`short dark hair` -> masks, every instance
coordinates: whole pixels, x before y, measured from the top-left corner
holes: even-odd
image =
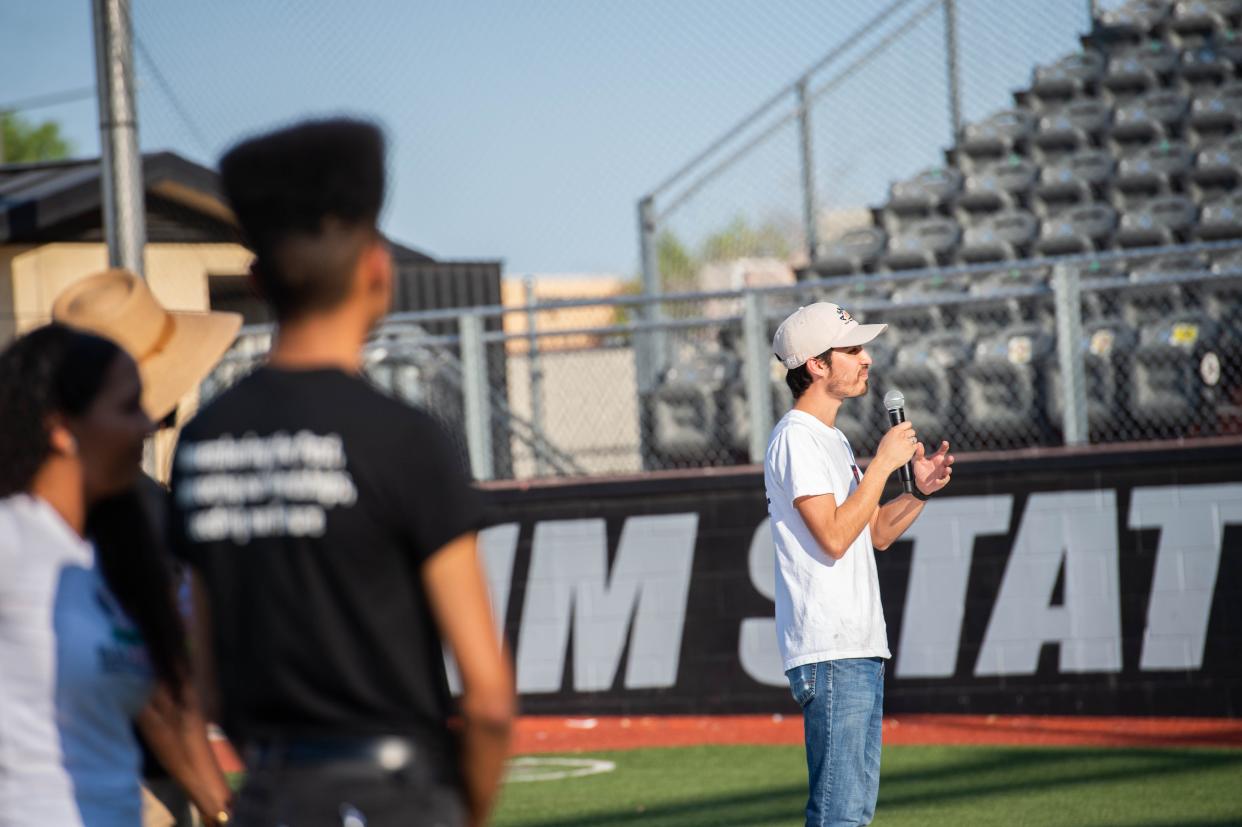
[[[256,255],[255,276],[259,287],[279,320],[338,305],[348,293],[349,279],[366,243],[377,236],[376,225],[385,194],[385,140],[382,132],[375,124],[349,119],[332,119],[306,122],[244,141],[230,149],[219,162],[223,189],[248,244]]]
[[[787,371],[785,379],[787,385],[791,391],[795,400],[801,397],[814,381],[804,362],[802,365]],[[824,362],[830,368],[830,356],[832,352],[831,348],[812,358]]]

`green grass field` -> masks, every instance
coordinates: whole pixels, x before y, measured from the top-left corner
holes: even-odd
[[[927,827],[931,825],[1111,825],[1115,827],[1219,827],[1242,824],[1242,750],[1208,749],[1116,749],[1016,747],[896,746],[884,750],[880,797],[875,823],[879,827]],[[800,746],[709,746],[685,748],[658,748],[571,756],[615,761],[615,770],[590,776],[506,784],[494,823],[498,827],[567,827],[586,824],[598,827],[740,827],[744,825],[801,825],[805,796],[805,764]]]

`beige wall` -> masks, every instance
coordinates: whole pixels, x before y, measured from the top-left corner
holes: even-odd
[[[55,243],[33,247],[0,247],[0,309],[12,326],[0,331],[5,339],[47,322],[54,299],[69,284],[107,267],[106,245],[95,243]],[[239,274],[246,271],[252,254],[237,244],[149,244],[146,249],[145,259],[147,280],[158,300],[170,309],[209,310],[208,274]]]
[[[615,276],[557,276],[534,277],[534,290],[537,302],[611,298],[621,295],[626,291],[627,281]],[[537,314],[536,326],[540,331],[563,330],[607,326],[617,323],[617,308],[603,305],[542,311]],[[538,349],[546,351],[594,347],[599,337],[578,334],[571,336],[545,336],[539,338]],[[519,278],[505,278],[501,286],[502,304],[508,308],[522,307],[527,303],[525,283]],[[525,333],[528,329],[528,316],[523,313],[507,313],[503,320],[503,328],[508,334]],[[506,346],[507,353],[525,353],[529,348],[525,339],[509,339]]]
[[[77,280],[108,267],[106,246],[99,243],[55,243],[38,246],[0,246],[0,346],[16,335],[50,321],[52,303],[60,291]],[[252,255],[241,246],[232,244],[148,244],[145,253],[146,278],[155,296],[167,308],[179,310],[209,310],[208,275],[230,275],[247,272]],[[149,443],[145,465],[149,473],[160,479],[166,479],[176,432],[163,430]],[[197,394],[193,394],[183,401],[178,417],[183,423],[196,407]]]

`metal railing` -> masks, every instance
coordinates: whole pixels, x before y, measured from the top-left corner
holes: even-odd
[[[761,462],[769,433],[782,409],[782,374],[771,354],[771,332],[797,304],[828,298],[844,304],[860,319],[891,322],[889,341],[877,342],[873,375],[882,387],[901,382],[910,400],[926,385],[928,436],[951,435],[968,447],[1002,448],[1188,436],[1218,427],[1196,417],[1197,393],[1211,393],[1214,417],[1237,402],[1242,351],[1232,295],[1242,293],[1242,246],[1240,240],[878,275],[816,279],[765,288],[592,299],[395,314],[384,321],[367,346],[365,365],[377,384],[439,416],[461,441],[463,458],[478,479],[597,475],[669,468]],[[1180,391],[1183,374],[1212,373],[1169,404],[1182,405],[1185,421],[1128,420],[1126,410],[1100,414],[1095,398],[1104,380],[1123,398]],[[203,389],[208,398],[262,358],[271,336],[267,328],[247,328]],[[643,310],[636,318],[594,327],[550,327],[537,324],[546,311],[595,306]],[[864,455],[882,431],[872,399],[849,403],[851,437]],[[1107,355],[1118,364],[1152,353],[1150,363],[1135,363],[1135,375],[1114,375],[1095,350],[1114,319],[1116,342],[1134,337],[1133,352]],[[1041,397],[1007,420],[987,396],[1008,393],[1010,381]],[[1156,350],[1151,337],[1164,321],[1183,325],[1178,336],[1203,338],[1179,350]],[[487,330],[486,320],[518,313],[534,323],[524,331]],[[659,346],[663,369],[645,389],[640,382],[641,363]],[[1171,255],[1182,261],[1203,256],[1199,269],[1159,271],[1161,259]],[[971,318],[998,307],[1004,322],[983,332]],[[454,320],[454,334],[428,335],[421,324]],[[997,273],[1016,283],[983,291],[973,289]],[[588,344],[552,349],[541,344],[585,336]],[[987,344],[1008,334],[996,357]],[[947,344],[956,354],[952,363],[938,353]],[[1181,371],[1170,386],[1167,371]],[[656,304],[674,312],[653,313]]]

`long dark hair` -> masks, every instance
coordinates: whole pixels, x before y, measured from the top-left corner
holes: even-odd
[[[102,389],[107,370],[125,351],[109,340],[53,323],[37,329],[14,341],[0,355],[0,418],[5,430],[0,437],[0,498],[29,491],[37,473],[51,453],[48,425],[50,415],[80,416],[88,410]],[[87,515],[86,533],[94,542],[101,573],[111,591],[142,634],[157,677],[179,697],[189,671],[185,632],[173,601],[171,581],[163,545],[140,492],[136,488],[92,505]]]

